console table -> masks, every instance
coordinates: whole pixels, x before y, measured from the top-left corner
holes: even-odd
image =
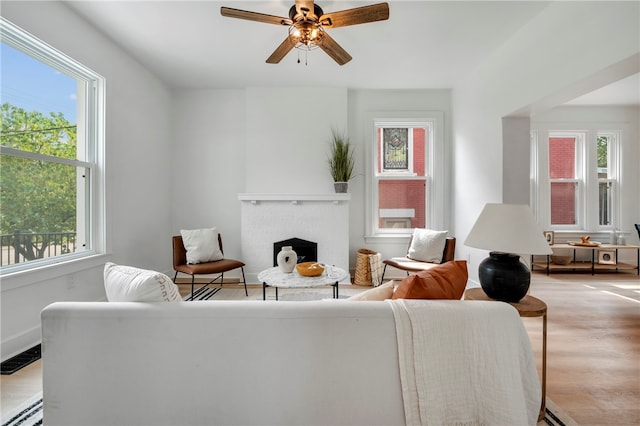
[[[553,249],[560,249],[573,250],[573,261],[565,265],[551,263],[551,255],[546,255],[546,261],[534,261],[534,256],[531,257],[531,269],[538,268],[546,270],[548,276],[551,271],[581,271],[590,270],[592,275],[601,270],[607,271],[630,270],[636,270],[638,275],[640,275],[640,246],[636,245],[625,245],[603,244],[595,246],[586,246],[567,244],[553,244],[549,247]],[[620,250],[636,250],[636,264],[618,262],[618,254]],[[614,255],[610,262],[604,263],[600,263],[597,255],[599,251],[609,251]],[[591,251],[591,261],[577,261],[577,252]]]

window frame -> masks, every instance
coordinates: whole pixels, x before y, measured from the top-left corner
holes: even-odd
[[[426,187],[425,192],[426,196],[425,203],[426,222],[424,227],[432,229],[445,229],[445,214],[448,203],[445,192],[446,168],[447,160],[444,144],[444,114],[439,111],[413,111],[411,112],[401,112],[371,113],[366,122],[368,128],[365,133],[367,142],[365,146],[367,162],[366,169],[366,201],[365,218],[366,222],[365,241],[373,243],[398,238],[407,239],[412,233],[414,228],[379,228],[379,205],[378,184],[379,180],[411,180],[424,179]],[[417,176],[412,172],[377,172],[378,150],[378,128],[382,123],[386,127],[425,127],[425,176]]]
[[[620,153],[621,147],[620,145],[621,131],[615,131],[601,130],[596,133],[594,148],[594,156],[596,164],[594,179],[598,188],[597,201],[595,204],[595,216],[596,222],[601,229],[614,230],[619,222],[615,219],[619,217],[620,203]],[[611,221],[611,225],[600,225],[599,187],[601,183],[607,183],[611,185],[611,209],[610,213]],[[601,178],[598,176],[597,153],[597,142],[600,137],[605,137],[608,139],[607,152],[608,161],[607,168],[607,178]]]
[[[600,232],[607,233],[616,229],[620,222],[620,196],[621,178],[620,161],[622,129],[608,130],[603,126],[590,125],[588,130],[562,130],[563,125],[551,124],[543,131],[532,130],[531,134],[532,158],[532,176],[531,183],[532,204],[535,208],[539,222],[544,229],[560,232],[564,232],[577,235],[584,232]],[[550,179],[549,174],[549,139],[553,137],[576,137],[575,179]],[[551,208],[550,199],[552,182],[574,182],[578,184],[576,204],[576,225],[565,224],[551,225]],[[609,151],[609,175],[607,181],[612,182],[611,223],[607,225],[599,225],[599,186],[601,181],[598,177],[597,156],[597,139],[601,136],[606,136],[610,138]]]
[[[77,150],[84,159],[67,159],[0,146],[0,154],[26,159],[67,165],[87,171],[82,192],[78,186],[78,197],[87,197],[84,206],[79,207],[85,210],[85,219],[89,224],[82,229],[86,234],[85,242],[86,250],[9,265],[0,268],[0,277],[7,277],[15,274],[37,270],[43,267],[91,257],[106,253],[105,228],[105,183],[104,172],[105,150],[105,78],[82,64],[40,40],[4,18],[0,16],[0,35],[2,42],[71,77],[78,81],[77,134]]]
[[[585,218],[584,200],[587,189],[585,172],[587,169],[585,166],[585,150],[586,132],[582,131],[550,131],[546,140],[547,148],[547,166],[548,192],[549,214],[549,222],[551,230],[567,229],[575,230],[584,228]],[[551,187],[553,183],[572,183],[576,184],[575,217],[576,222],[574,225],[568,224],[561,224],[555,225],[551,224]],[[549,166],[550,162],[549,153],[549,143],[551,138],[575,138],[575,144],[574,173],[574,178],[553,178],[549,177],[550,173]]]

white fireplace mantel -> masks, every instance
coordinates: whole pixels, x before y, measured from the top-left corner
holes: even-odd
[[[318,261],[349,270],[349,209],[350,193],[314,194],[240,193],[237,198],[241,203],[241,245],[242,259],[246,265],[245,269],[249,282],[257,282],[257,274],[264,269],[273,266],[273,243],[292,238],[299,238],[316,242],[318,246]]]
[[[250,193],[242,193],[237,195],[240,201],[246,201],[255,204],[261,201],[288,201],[294,204],[299,201],[321,201],[332,202],[336,204],[340,202],[345,202],[350,200],[350,193],[316,194],[290,194],[268,193],[258,193],[254,194]]]

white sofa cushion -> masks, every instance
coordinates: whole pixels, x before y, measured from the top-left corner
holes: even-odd
[[[449,231],[437,231],[433,230],[416,228],[413,233],[411,244],[408,251],[407,257],[413,260],[424,262],[437,263],[441,263],[447,235]]]
[[[186,250],[187,263],[194,264],[215,261],[223,259],[223,255],[219,247],[218,240],[218,234],[217,230],[214,226],[213,228],[207,228],[191,230],[180,230],[182,237],[184,246]]]
[[[137,268],[131,266],[119,265],[109,262],[105,264],[104,273],[104,285],[108,301],[113,302],[178,302],[182,301],[178,288],[168,276],[159,272]]]

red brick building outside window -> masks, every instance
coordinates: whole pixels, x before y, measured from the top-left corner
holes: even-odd
[[[572,137],[551,137],[549,140],[549,171],[550,187],[551,225],[576,225],[577,221],[576,208],[577,204],[578,184],[576,173],[576,138]]]
[[[378,229],[409,228],[424,228],[427,222],[426,213],[426,195],[427,187],[426,170],[428,135],[427,129],[422,127],[409,127],[405,128],[379,128],[377,146],[378,208]]]

